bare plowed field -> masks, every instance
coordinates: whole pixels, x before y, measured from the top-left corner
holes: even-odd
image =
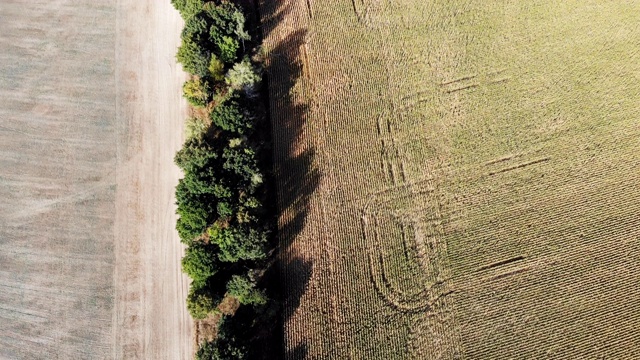
[[[183,251],[176,234],[173,189],[180,174],[171,161],[182,140],[182,122],[187,111],[179,93],[184,76],[173,60],[181,27],[179,16],[167,1],[74,1],[58,0],[36,1],[9,0],[0,2],[0,218],[0,359],[183,359],[192,357],[191,322],[184,305],[186,280],[180,272],[179,261]]]
[[[260,1],[267,52],[278,195],[282,274],[285,289],[285,342],[288,358],[352,358],[363,359],[640,358],[640,181],[640,122],[637,106],[640,102],[640,1],[545,1],[297,0],[285,2],[266,0]]]

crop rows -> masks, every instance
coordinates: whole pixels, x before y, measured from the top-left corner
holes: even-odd
[[[390,194],[387,199],[373,197],[359,189],[360,197],[351,193],[349,186],[358,182],[339,178],[346,175],[367,175],[367,173],[353,174],[353,168],[340,168],[341,164],[332,160],[337,155],[316,153],[317,164],[328,171],[322,174],[321,187],[328,193],[324,199],[317,199],[321,208],[316,212],[309,211],[304,214],[308,224],[303,238],[309,247],[294,244],[295,251],[287,255],[292,257],[311,256],[316,253],[313,264],[314,268],[327,262],[328,271],[321,273],[320,278],[307,279],[307,293],[323,291],[339,294],[346,288],[354,298],[331,296],[326,299],[328,305],[324,311],[312,304],[310,311],[293,314],[299,317],[286,326],[292,349],[303,346],[306,333],[315,331],[307,326],[304,330],[296,326],[309,323],[324,316],[332,320],[332,324],[318,325],[335,329],[324,332],[332,334],[330,339],[322,340],[312,337],[314,342],[321,341],[319,353],[338,356],[354,341],[364,341],[377,330],[373,324],[369,329],[354,329],[355,338],[348,335],[354,318],[369,319],[375,325],[377,316],[397,318],[397,314],[385,310],[383,314],[370,314],[375,309],[355,304],[383,303],[382,308],[390,305],[408,314],[431,307],[430,300],[435,300],[437,296],[431,295],[421,299],[415,295],[430,292],[439,270],[425,271],[425,267],[433,267],[433,262],[422,262],[416,255],[417,251],[428,252],[427,247],[438,246],[437,234],[421,235],[429,244],[419,244],[410,224],[394,224],[394,215],[393,202],[406,191],[405,198],[412,196],[410,186],[404,186],[403,163],[397,161],[398,153],[395,147],[394,121],[386,118],[373,129],[359,129],[340,126],[349,124],[332,120],[353,117],[353,112],[343,113],[345,108],[337,106],[342,98],[354,96],[354,92],[347,89],[352,76],[364,76],[364,73],[343,74],[347,68],[339,66],[332,67],[329,61],[317,58],[312,49],[320,44],[312,44],[293,44],[299,48],[306,48],[306,54],[313,66],[323,68],[322,76],[312,76],[313,84],[301,77],[294,87],[315,94],[323,94],[321,108],[312,101],[308,102],[307,119],[319,118],[321,126],[314,124],[304,124],[309,128],[316,128],[322,135],[308,132],[307,142],[324,151],[335,148],[354,157],[353,162],[370,163],[367,159],[378,159],[379,155],[368,151],[378,149],[384,154],[379,163],[377,176],[370,179],[380,178],[380,185],[385,186],[382,191]],[[332,215],[321,210],[327,208],[350,218],[351,227],[343,227],[349,233],[333,234],[333,228],[318,229],[315,222],[332,224]],[[406,350],[402,338],[409,334],[391,337],[389,341],[399,341],[388,349],[380,348],[374,351],[397,353]],[[375,109],[379,104],[355,110],[360,116],[375,120],[381,119]],[[289,21],[296,18],[306,21],[310,18],[304,16],[304,7],[288,9]],[[335,235],[351,238],[350,249],[346,250],[343,245],[328,238]],[[284,269],[284,280],[296,280],[295,269]],[[285,225],[295,209],[288,209],[280,220],[281,229]],[[272,104],[274,118],[286,108],[286,104]],[[376,246],[383,239],[389,239],[396,244],[388,249]],[[386,78],[377,83],[369,79],[367,85],[384,89]],[[412,288],[410,274],[417,275],[420,285],[417,290]],[[434,254],[422,254],[423,258],[437,259],[439,250],[429,250]],[[335,204],[349,204],[367,207],[335,208]],[[369,149],[368,140],[377,138],[381,142]],[[359,134],[360,130],[379,132],[367,137]],[[358,269],[344,269],[351,261]],[[282,146],[282,142],[275,133],[275,144]],[[327,19],[324,13],[313,19]],[[387,237],[394,228],[396,237]],[[368,225],[380,221],[384,222],[380,226]],[[413,292],[409,297],[401,294],[405,291]],[[279,61],[280,57],[272,55],[273,62]],[[279,84],[272,81],[272,85],[287,86],[284,82]],[[297,300],[288,306],[302,305]],[[347,140],[339,145],[331,142]],[[428,188],[424,181],[415,181]],[[330,343],[339,344],[331,350]],[[293,261],[285,257],[285,264]],[[382,202],[392,203],[387,208]],[[358,167],[369,172],[373,169]],[[271,93],[282,91],[276,88]],[[406,273],[407,266],[413,269]],[[355,303],[351,307],[346,301]],[[314,34],[313,41],[320,35]],[[300,286],[289,283],[290,287]],[[316,95],[308,95],[312,100]],[[285,34],[277,38],[286,38]],[[391,290],[394,286],[400,290]]]
[[[639,3],[574,5],[552,3],[507,5],[495,1],[481,5],[465,2],[335,1],[295,1],[283,6],[263,0],[271,94],[288,94],[271,102],[280,210],[279,224],[285,289],[295,289],[285,303],[285,340],[289,358],[480,358],[565,356],[595,354],[625,357],[638,351],[623,329],[632,329],[636,319],[630,298],[636,297],[632,262],[638,251],[637,222],[638,139],[637,112],[629,98],[638,99],[638,86],[630,81],[638,66],[622,60],[635,56],[628,43],[636,31],[625,32]],[[291,196],[297,180],[311,177],[319,177]],[[615,14],[626,28],[602,17],[604,13]],[[607,291],[603,283],[616,272],[619,277]],[[571,314],[571,299],[585,303]],[[592,257],[594,251],[610,254],[602,261]],[[589,20],[590,38],[579,31]],[[301,154],[313,154],[302,163],[294,161]],[[611,39],[611,31],[621,31],[623,38]],[[621,330],[606,325],[614,320],[621,324]],[[573,324],[587,324],[588,332]],[[609,49],[600,56],[595,49]]]

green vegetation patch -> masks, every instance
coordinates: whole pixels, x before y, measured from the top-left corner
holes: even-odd
[[[262,154],[269,141],[264,132],[256,131],[266,120],[260,97],[256,94],[262,77],[258,67],[250,58],[258,51],[245,27],[245,16],[239,7],[230,2],[174,1],[173,5],[179,10],[185,21],[181,45],[175,58],[192,77],[183,86],[183,95],[192,106],[206,113],[199,113],[187,123],[189,134],[182,148],[175,156],[175,162],[185,174],[176,187],[177,212],[179,216],[176,226],[182,242],[188,246],[182,262],[182,269],[192,280],[187,300],[187,308],[194,319],[203,319],[222,312],[219,307],[226,297],[234,297],[241,306],[234,314],[225,316],[219,325],[218,336],[214,341],[202,343],[196,355],[196,359],[256,358],[250,345],[266,320],[274,324],[275,308],[267,295],[268,291],[257,284],[268,265],[272,247],[273,219],[264,204],[271,197],[264,180],[269,157]]]

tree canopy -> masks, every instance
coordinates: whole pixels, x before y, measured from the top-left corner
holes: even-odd
[[[186,22],[181,35],[182,41],[176,55],[177,60],[191,77],[183,86],[183,97],[194,107],[198,108],[189,122],[189,136],[173,160],[184,174],[176,187],[177,222],[176,227],[181,240],[187,247],[181,264],[183,270],[192,280],[187,299],[187,308],[194,319],[204,319],[214,312],[220,314],[219,306],[226,297],[236,299],[241,306],[233,317],[227,316],[220,323],[216,341],[203,343],[196,355],[196,359],[241,359],[251,357],[250,338],[256,334],[254,317],[268,305],[267,292],[257,286],[256,276],[264,271],[271,248],[273,219],[264,205],[271,199],[264,180],[267,156],[259,152],[265,145],[265,132],[257,131],[263,124],[255,90],[261,79],[259,68],[250,59],[258,50],[246,48],[252,46],[244,15],[239,7],[228,1],[171,0]],[[237,316],[239,310],[244,316]]]

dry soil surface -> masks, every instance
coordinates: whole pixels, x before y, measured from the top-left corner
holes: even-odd
[[[116,55],[116,73],[118,133],[116,214],[115,221],[115,303],[114,310],[115,358],[132,359],[186,359],[192,356],[191,334],[192,321],[185,309],[188,278],[181,273],[179,264],[184,251],[175,230],[175,202],[173,190],[181,175],[172,158],[183,143],[182,127],[187,110],[180,91],[185,76],[175,63],[175,53],[178,46],[182,23],[178,14],[167,1],[142,1],[118,1]]]
[[[174,228],[176,214],[172,190],[180,175],[171,158],[182,142],[182,125],[187,109],[179,94],[184,75],[176,65],[174,58],[182,22],[168,1],[4,0],[0,6],[0,190],[0,359],[184,359],[192,356],[192,324],[184,305],[188,280],[180,273],[179,261],[183,251]]]

